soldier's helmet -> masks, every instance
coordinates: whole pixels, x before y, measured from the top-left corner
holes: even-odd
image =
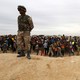
[[[26,12],[26,8],[24,6],[20,5],[19,5],[17,9],[19,10],[17,11],[21,11],[21,10],[25,12]]]

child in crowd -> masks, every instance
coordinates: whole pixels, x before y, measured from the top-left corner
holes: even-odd
[[[49,51],[48,55],[50,56],[54,56],[53,55],[52,45],[49,46]]]
[[[7,49],[8,45],[7,45],[6,41],[5,41],[2,46],[3,53],[7,53]]]
[[[35,50],[38,56],[39,52],[39,45],[37,44],[36,43]]]
[[[69,56],[74,55],[74,52],[73,47],[71,41],[69,44]]]

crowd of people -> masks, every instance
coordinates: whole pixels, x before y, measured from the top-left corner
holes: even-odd
[[[74,36],[75,37],[69,36],[64,36],[66,35],[58,36],[46,36],[42,35],[40,36],[32,36],[31,39],[31,47],[33,50],[34,51],[35,51],[37,55],[39,54],[47,56],[51,56],[56,57],[61,56],[61,57],[67,54],[70,56],[73,55],[79,55],[80,53],[80,37]]]
[[[80,55],[80,37],[74,36],[75,37],[69,36],[64,36],[66,35],[58,36],[50,36],[38,35],[34,35],[36,36],[31,36],[31,41],[30,42],[32,54],[33,53],[37,55],[41,55],[42,57],[42,55],[47,56],[57,57],[61,57],[67,54],[67,55],[71,56],[72,55]],[[1,50],[3,53],[7,53],[9,51],[16,52],[17,50],[17,44],[16,35],[6,35],[4,36],[0,36],[0,46]]]
[[[17,47],[16,36],[17,35],[2,35],[4,36],[0,36],[0,46],[1,50],[3,53],[7,53],[9,51],[16,52]]]

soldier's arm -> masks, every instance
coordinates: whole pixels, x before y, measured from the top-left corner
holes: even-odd
[[[31,17],[28,18],[30,28],[30,32],[34,27],[33,22]]]

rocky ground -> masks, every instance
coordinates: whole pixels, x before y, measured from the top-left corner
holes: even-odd
[[[38,56],[36,55],[31,54],[33,55],[31,55],[32,59],[30,60],[29,60],[25,57],[17,58],[16,56],[18,55],[15,53],[0,53],[0,80],[80,80],[80,56],[72,56],[60,57],[56,58],[52,57],[41,56],[39,54]]]

